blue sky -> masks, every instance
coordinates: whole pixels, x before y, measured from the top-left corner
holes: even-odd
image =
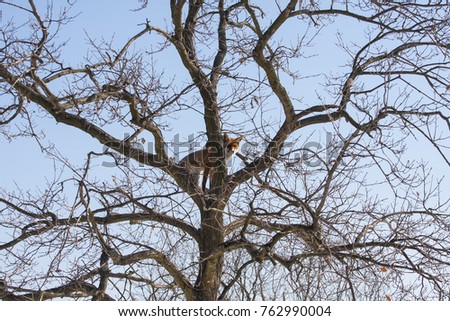
[[[70,13],[76,16],[75,20],[62,28],[57,40],[68,42],[61,53],[66,65],[84,66],[85,61],[84,57],[92,54],[88,44],[88,37],[95,41],[112,40],[113,46],[119,50],[128,39],[140,31],[147,18],[153,24],[163,28],[169,24],[168,1],[152,0],[148,9],[136,12],[129,9],[140,7],[138,1],[79,0]],[[287,78],[283,78],[285,85],[296,102],[298,109],[321,103],[320,96],[330,103],[324,87],[326,75],[345,75],[348,69],[349,56],[338,49],[336,36],[339,32],[345,41],[353,42],[356,47],[364,41],[362,37],[364,30],[355,27],[343,18],[321,31],[321,35],[311,40],[311,46],[305,49],[306,58],[293,62],[290,66],[293,70],[299,72],[303,78],[294,82]],[[32,137],[16,138],[10,141],[0,134],[0,148],[3,152],[0,163],[0,195],[3,188],[8,192],[17,192],[21,190],[29,190],[33,193],[45,190],[48,183],[59,177],[61,164],[42,152],[38,143]],[[29,112],[33,114],[37,131],[46,136],[40,141],[44,147],[55,145],[58,151],[78,168],[83,166],[90,151],[101,152],[104,147],[91,137],[81,131],[56,122],[48,117],[35,106],[29,105]],[[418,136],[418,140],[410,135],[410,147],[406,153],[406,158],[413,160],[426,160],[433,169],[433,173],[439,178],[445,175],[442,185],[442,195],[445,199],[450,193],[450,181],[448,167],[431,145]],[[171,142],[178,133],[181,140],[185,140],[192,133],[197,135],[205,130],[201,115],[185,112],[170,120],[170,127],[166,134],[166,140]],[[175,52],[170,50],[155,57],[157,65],[163,69],[167,81],[174,78],[177,82],[188,76]],[[315,141],[325,147],[327,132],[334,132],[333,126],[329,124],[316,126],[299,133],[311,141]],[[305,32],[295,21],[284,27],[280,35],[287,42],[293,42]],[[3,22],[11,20],[19,23],[28,19],[21,11],[0,4]],[[153,33],[138,40],[132,50],[144,49],[149,50],[161,39]],[[277,99],[273,97],[267,103],[269,109],[273,109],[265,116],[277,119],[282,117]],[[95,175],[108,180],[118,172],[115,168],[98,166],[95,171]],[[72,170],[62,167],[61,179],[67,179],[73,176]],[[69,188],[65,190],[69,203],[77,196]],[[22,120],[17,119],[11,126],[13,131],[17,132]],[[380,199],[392,194],[385,190],[377,190]],[[118,129],[117,136],[125,136],[129,131],[125,129]],[[236,159],[233,165],[235,169],[242,166]],[[376,175],[371,171],[367,176],[372,180]],[[55,2],[55,8],[67,1]],[[0,97],[0,104],[5,103],[4,97]],[[26,1],[16,1],[21,4]],[[67,216],[65,212],[60,217]],[[253,72],[250,66],[248,71]]]
[[[83,0],[77,2],[70,13],[77,16],[73,22],[63,27],[58,37],[62,41],[69,40],[63,49],[62,56],[65,62],[74,66],[84,66],[84,57],[91,54],[87,41],[88,36],[94,40],[111,40],[118,50],[132,36],[142,30],[142,24],[148,19],[154,24],[163,28],[168,24],[168,1],[150,1],[150,7],[138,12],[130,10],[139,7],[140,1],[89,1]],[[358,39],[362,39],[363,30],[347,24],[345,19],[339,19],[310,43],[314,46],[306,50],[309,58],[291,66],[306,78],[293,82],[286,78],[285,84],[292,96],[300,98],[299,108],[319,103],[317,95],[324,95],[323,88],[324,76],[331,73],[336,74],[343,73],[346,69],[345,65],[349,57],[337,48],[337,31],[346,40],[358,43]],[[45,177],[50,178],[54,176],[54,161],[43,153],[36,142],[29,138],[17,138],[10,142],[0,135],[0,148],[14,157],[2,157],[0,171],[2,186],[8,189],[15,189],[14,185],[27,189],[45,185]],[[37,128],[45,133],[44,146],[54,144],[60,152],[74,163],[82,166],[89,151],[102,151],[102,146],[89,136],[77,130],[61,124],[57,124],[54,120],[42,117],[38,119]],[[171,130],[166,137],[169,142],[179,132],[181,139],[186,139],[189,134],[204,131],[200,115],[188,115],[189,119],[183,116],[172,120]],[[434,167],[439,176],[448,173],[446,165],[438,156],[430,145],[421,143],[408,151],[409,157],[419,159],[425,155]],[[170,52],[157,56],[157,64],[163,66],[167,78],[187,76],[177,56]],[[27,18],[21,11],[1,5],[3,22],[12,19],[17,23]],[[303,31],[294,24],[286,26],[280,35],[285,39],[297,40],[297,36],[301,36]],[[139,40],[135,47],[149,49],[160,39],[153,34]],[[331,127],[313,128],[316,132],[313,137],[324,145],[326,133]],[[446,190],[449,190],[450,182],[447,176]],[[108,174],[113,169],[103,169]],[[55,7],[61,3],[55,1]],[[278,110],[274,116],[279,117]],[[311,78],[306,76],[319,75]],[[275,98],[272,103],[277,104]]]

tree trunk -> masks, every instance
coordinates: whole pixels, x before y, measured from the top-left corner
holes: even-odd
[[[202,221],[201,225],[199,249],[200,253],[199,266],[199,272],[195,288],[196,288],[197,295],[196,300],[217,300],[222,273],[223,263],[223,254],[216,255],[212,256],[211,253],[224,241],[223,226],[223,215],[221,210],[210,208],[202,211]]]

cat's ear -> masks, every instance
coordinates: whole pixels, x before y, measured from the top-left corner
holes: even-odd
[[[230,140],[228,136],[227,132],[225,132],[223,133],[224,139],[224,140],[229,141]]]
[[[239,143],[242,139],[243,141],[244,136],[242,134],[241,136],[235,139],[234,140],[234,141]]]

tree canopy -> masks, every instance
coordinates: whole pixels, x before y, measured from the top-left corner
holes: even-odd
[[[80,3],[42,4],[31,0],[0,3],[17,18],[1,20],[0,83],[0,135],[4,147],[32,140],[52,162],[53,177],[41,177],[41,186],[0,186],[0,297],[4,300],[50,300],[56,298],[104,300],[336,300],[449,299],[450,288],[449,187],[450,7],[447,1],[296,1],[205,0],[138,1],[126,15],[140,18],[120,22],[127,25],[127,40],[119,43],[113,39],[114,30],[106,29],[100,38],[86,31],[84,43],[73,44],[66,33],[83,15]],[[220,161],[205,191],[188,179],[189,173],[179,162],[182,156],[215,141]],[[91,142],[71,152],[84,157],[81,163],[62,151],[64,147],[50,142],[70,129],[80,140]],[[223,134],[246,137],[232,163],[223,162]],[[3,158],[12,159],[16,156],[3,147]],[[38,155],[27,156],[31,167]],[[75,56],[66,49],[80,47]],[[78,138],[67,137],[70,147]],[[98,16],[99,26],[108,19]]]

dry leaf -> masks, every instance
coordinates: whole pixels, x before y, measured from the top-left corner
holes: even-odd
[[[387,272],[388,271],[386,267],[381,267],[380,270],[382,272]]]

